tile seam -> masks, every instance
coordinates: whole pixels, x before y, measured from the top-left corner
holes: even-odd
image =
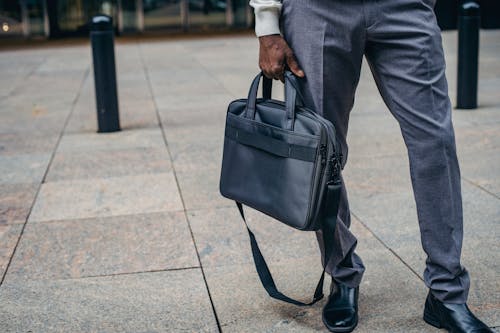
[[[26,217],[25,221],[22,225],[21,231],[18,238],[11,255],[6,266],[3,274],[0,280],[0,287],[2,286],[6,277],[12,261],[16,253],[16,251],[20,242],[32,211],[42,187],[44,183],[50,167],[54,158],[58,147],[64,134],[66,128],[73,113],[75,109],[76,104],[81,94],[84,83],[89,76],[90,70],[90,66],[89,64],[84,72],[83,77],[76,95],[72,102],[70,110],[65,120],[57,141],[54,147],[50,158],[43,176],[40,182],[35,194],[28,213]]]
[[[149,70],[144,60],[142,52],[142,43],[138,42],[137,45],[140,59],[146,78],[151,97],[153,101],[158,124],[161,131],[165,146],[172,165],[172,171],[177,187],[178,192],[182,205],[184,214],[195,250],[205,286],[208,296],[212,311],[217,327],[218,332],[222,332],[220,321],[218,317],[214,302],[210,291],[204,270],[200,257],[198,248],[196,242],[189,220],[184,199],[182,193],[178,179],[174,163],[163,126],[161,117],[154,93],[149,73]]]

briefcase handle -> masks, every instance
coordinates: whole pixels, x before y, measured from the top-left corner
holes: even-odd
[[[284,129],[293,130],[296,106],[303,102],[302,95],[298,89],[298,85],[294,76],[291,72],[287,70],[284,75],[285,79],[285,104],[286,116]],[[264,80],[263,95],[265,99],[269,99],[271,96],[271,92],[272,80],[265,77],[261,71],[254,79],[250,88],[247,101],[246,118],[251,119],[255,119],[256,105],[258,88],[262,77]]]
[[[286,70],[284,74],[288,76],[289,81],[297,91],[297,96],[300,98],[296,100],[297,104],[303,106],[304,104],[304,98],[299,87],[296,77],[291,71]],[[263,87],[262,89],[263,99],[271,99],[272,95],[272,89],[273,79],[270,79],[263,75],[262,77],[263,81]]]

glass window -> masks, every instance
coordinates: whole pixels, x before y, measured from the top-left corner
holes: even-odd
[[[222,26],[226,25],[226,0],[189,0],[189,25],[192,26],[204,27],[215,26]]]
[[[26,5],[28,13],[30,35],[44,35],[45,31],[44,26],[44,5],[42,0],[27,0]]]
[[[57,18],[58,26],[61,31],[76,31],[84,29],[87,22],[87,19],[83,2],[82,0],[56,1],[57,5]]]
[[[116,26],[116,0],[55,0],[56,3],[57,13],[56,17],[58,28],[63,34],[70,32],[80,34],[88,34],[88,22],[90,21],[91,17],[97,14],[105,14],[113,17],[113,22]],[[51,11],[49,5],[49,18]],[[49,4],[52,1],[48,1]],[[51,30],[51,35],[53,31]]]
[[[234,17],[234,26],[243,27],[244,27],[248,26],[247,19],[248,11],[249,9],[248,0],[232,0]]]
[[[20,5],[18,1],[0,0],[0,37],[19,36],[23,35],[22,26],[22,21],[21,10]]]
[[[122,18],[122,23],[123,31],[136,31],[140,28],[138,27],[137,4],[137,0],[121,0]]]
[[[182,27],[181,6],[181,0],[143,0],[144,22],[144,26],[145,30],[152,30],[170,28],[178,28]]]

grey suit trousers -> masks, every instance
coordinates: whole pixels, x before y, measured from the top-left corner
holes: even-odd
[[[470,281],[467,272],[460,262],[463,233],[463,223],[459,167],[456,154],[454,132],[451,119],[451,110],[445,73],[445,65],[440,32],[433,10],[434,0],[283,0],[281,27],[285,38],[293,50],[306,76],[301,82],[306,104],[314,106],[317,111],[335,124],[342,147],[345,166],[348,149],[346,139],[350,111],[353,105],[356,87],[359,80],[362,57],[366,57],[383,100],[399,124],[408,152],[410,164],[410,174],[416,203],[422,246],[427,255],[424,277],[425,283],[439,300],[452,303],[466,303]],[[327,265],[327,270],[335,280],[353,287],[359,285],[365,268],[360,258],[355,252],[357,240],[349,230],[350,216],[347,193],[344,187],[338,217],[333,257]],[[317,238],[323,253],[322,231],[317,231]]]

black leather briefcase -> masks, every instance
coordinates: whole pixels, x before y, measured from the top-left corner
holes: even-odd
[[[341,184],[341,155],[333,124],[312,110],[304,106],[295,76],[288,70],[285,74],[285,102],[271,99],[271,80],[264,78],[263,98],[257,98],[258,87],[263,74],[259,73],[253,81],[247,99],[241,99],[231,102],[227,112],[222,165],[220,181],[220,191],[223,196],[236,201],[241,216],[245,220],[242,204],[249,206],[297,229],[309,231],[328,228],[327,238],[333,237],[336,221]],[[264,286],[272,297],[298,305],[307,305],[312,304],[322,297],[323,274],[318,285],[313,302],[307,304],[293,300],[280,293],[276,288],[252,232],[248,229],[257,270]],[[331,246],[331,241],[326,240],[327,252]]]

